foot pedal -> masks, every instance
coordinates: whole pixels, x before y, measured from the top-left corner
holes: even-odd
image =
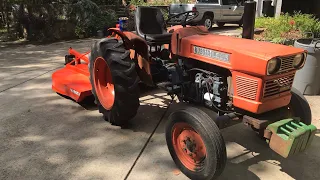
[[[309,147],[315,135],[317,128],[313,125],[307,125],[303,123],[298,119],[286,119],[278,121],[267,126],[265,134],[271,133],[269,144],[270,148],[276,152],[280,155],[286,158],[296,154],[303,151]]]

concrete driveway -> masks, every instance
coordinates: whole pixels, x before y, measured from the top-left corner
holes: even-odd
[[[56,43],[38,46],[30,45],[11,47],[1,47],[0,52],[0,167],[0,179],[108,179],[112,180],[123,179],[187,179],[175,166],[170,156],[166,146],[164,134],[164,125],[169,114],[182,107],[175,102],[171,103],[171,99],[159,90],[152,90],[144,91],[140,99],[141,105],[138,113],[127,129],[122,129],[112,126],[103,120],[93,103],[79,104],[58,95],[51,90],[51,75],[54,70],[63,66],[65,53],[70,46],[82,52],[89,50],[93,39],[82,40]],[[259,138],[248,128],[239,123],[238,125],[222,130],[223,135],[227,145],[228,161],[227,166],[220,179],[280,179],[320,179],[320,174],[318,170],[320,163],[320,131],[309,150],[291,159],[282,158],[269,149],[266,143]],[[320,120],[319,96],[307,97],[311,105],[313,114],[313,123],[320,129]]]

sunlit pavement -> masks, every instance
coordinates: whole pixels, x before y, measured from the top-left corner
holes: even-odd
[[[164,128],[168,115],[175,110],[182,107],[174,101],[171,105],[171,98],[162,91],[156,89],[142,92],[139,111],[126,130],[115,127],[104,121],[93,104],[79,104],[58,95],[51,90],[51,75],[54,70],[63,66],[65,54],[70,46],[82,52],[86,52],[91,46],[93,39],[87,39],[36,46],[32,45],[26,45],[0,49],[0,179],[119,179],[187,179],[175,166],[170,156],[165,143]],[[222,130],[223,135],[227,145],[228,161],[226,169],[219,179],[320,179],[320,173],[318,169],[320,162],[320,136],[319,131],[309,150],[295,157],[288,159],[282,158],[268,148],[267,144],[255,135],[254,131],[241,124]],[[306,97],[311,105],[313,116],[313,124],[320,128],[319,118],[320,120],[319,96]]]

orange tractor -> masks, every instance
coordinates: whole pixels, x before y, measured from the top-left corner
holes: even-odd
[[[111,124],[122,126],[135,116],[139,105],[139,82],[151,86],[157,86],[166,90],[169,95],[178,97],[181,102],[189,103],[190,107],[172,113],[166,126],[166,141],[173,160],[185,175],[192,179],[214,179],[221,174],[225,166],[227,157],[225,144],[219,129],[226,127],[236,121],[243,122],[265,138],[271,149],[284,157],[291,156],[306,149],[314,136],[316,128],[311,123],[311,111],[307,101],[292,85],[296,71],[303,67],[307,53],[303,50],[292,47],[250,40],[210,34],[203,26],[188,26],[190,22],[199,15],[198,11],[190,11],[172,16],[165,22],[160,10],[152,7],[138,7],[135,14],[136,32],[125,32],[113,27],[108,31],[116,36],[102,39],[94,43],[90,52],[81,54],[70,48],[69,53],[66,57],[66,66],[52,74],[53,83],[52,87],[54,91],[70,97],[79,102],[88,96],[93,95],[100,111]],[[175,25],[166,30],[166,22]]]

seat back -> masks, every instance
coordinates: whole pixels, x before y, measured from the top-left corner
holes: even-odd
[[[135,18],[136,27],[136,31],[139,36],[144,37],[145,34],[162,34],[166,32],[164,19],[161,11],[160,10],[160,9],[152,7],[145,7],[141,6],[136,9]]]

